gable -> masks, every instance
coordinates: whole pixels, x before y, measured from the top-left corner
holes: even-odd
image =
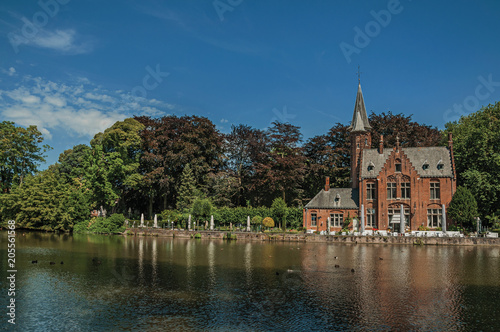
[[[414,147],[412,148],[401,148],[401,153],[406,156],[420,177],[454,177],[451,160],[451,154],[447,147]],[[362,168],[360,172],[361,178],[376,178],[382,170],[386,161],[394,150],[392,149],[384,149],[384,153],[380,154],[377,149],[368,149],[363,150],[362,159]],[[425,170],[423,166],[425,164],[429,165]],[[373,170],[368,170],[370,165]],[[441,164],[440,168],[438,168],[438,164]]]

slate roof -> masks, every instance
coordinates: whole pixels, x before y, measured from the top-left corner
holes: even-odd
[[[359,83],[356,99],[354,111],[352,120],[351,124],[349,128],[352,132],[361,131],[367,131],[372,128],[369,123],[367,115],[363,96],[360,83]]]
[[[401,148],[402,152],[407,156],[418,174],[422,177],[453,177],[453,173],[451,161],[451,154],[447,147],[408,147],[406,148]],[[363,178],[376,178],[392,152],[394,149],[387,148],[381,155],[377,149],[367,149],[363,150],[361,176]],[[368,165],[373,165],[373,170],[368,171]],[[423,166],[426,162],[429,167],[425,170]],[[438,169],[438,163],[442,164],[442,169]]]
[[[359,196],[358,189],[348,188],[330,188],[329,191],[322,190],[304,207],[310,209],[316,208],[319,209],[358,209],[359,203]],[[338,196],[339,200],[335,201]]]

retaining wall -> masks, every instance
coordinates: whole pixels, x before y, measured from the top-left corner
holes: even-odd
[[[275,234],[244,232],[230,232],[236,236],[238,240],[267,241],[304,242],[344,243],[349,244],[385,244],[430,245],[459,245],[470,246],[485,245],[500,246],[500,238],[454,237],[418,237],[396,236],[347,236],[307,234]],[[195,234],[200,234],[201,239],[223,239],[228,232],[218,231],[185,231],[158,229],[128,229],[125,233],[130,232],[137,236],[153,236],[164,237],[187,238],[194,238]]]

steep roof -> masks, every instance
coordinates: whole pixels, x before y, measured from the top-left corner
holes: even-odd
[[[400,149],[406,155],[417,172],[422,177],[453,177],[453,172],[452,167],[450,150],[446,147],[409,147]],[[376,178],[392,152],[393,152],[393,149],[384,149],[384,153],[380,154],[377,149],[365,149],[362,154],[363,166],[361,170],[361,178]],[[370,172],[368,169],[369,165],[373,168]],[[429,166],[427,168],[423,167],[425,163]],[[441,169],[438,168],[438,164],[442,164]]]
[[[359,203],[359,196],[358,189],[348,188],[330,188],[329,191],[322,190],[304,207],[310,209],[314,208],[321,209],[358,209]]]
[[[356,99],[354,111],[352,120],[351,124],[349,128],[352,132],[361,131],[367,131],[371,129],[368,119],[367,115],[363,96],[360,83],[359,83]]]

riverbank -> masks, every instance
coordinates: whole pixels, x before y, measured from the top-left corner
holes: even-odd
[[[301,233],[297,234],[284,234],[280,233],[276,234],[264,233],[242,232],[204,231],[186,231],[159,229],[153,229],[136,228],[132,229],[128,229],[123,233],[124,235],[147,236],[170,237],[191,239],[189,238],[208,239],[223,239],[227,238],[229,233],[232,240],[265,241],[304,242],[314,242],[354,244],[390,244],[413,245],[447,245],[470,246],[500,246],[500,238],[468,237],[425,237],[403,236],[374,236],[330,235],[308,234]]]

